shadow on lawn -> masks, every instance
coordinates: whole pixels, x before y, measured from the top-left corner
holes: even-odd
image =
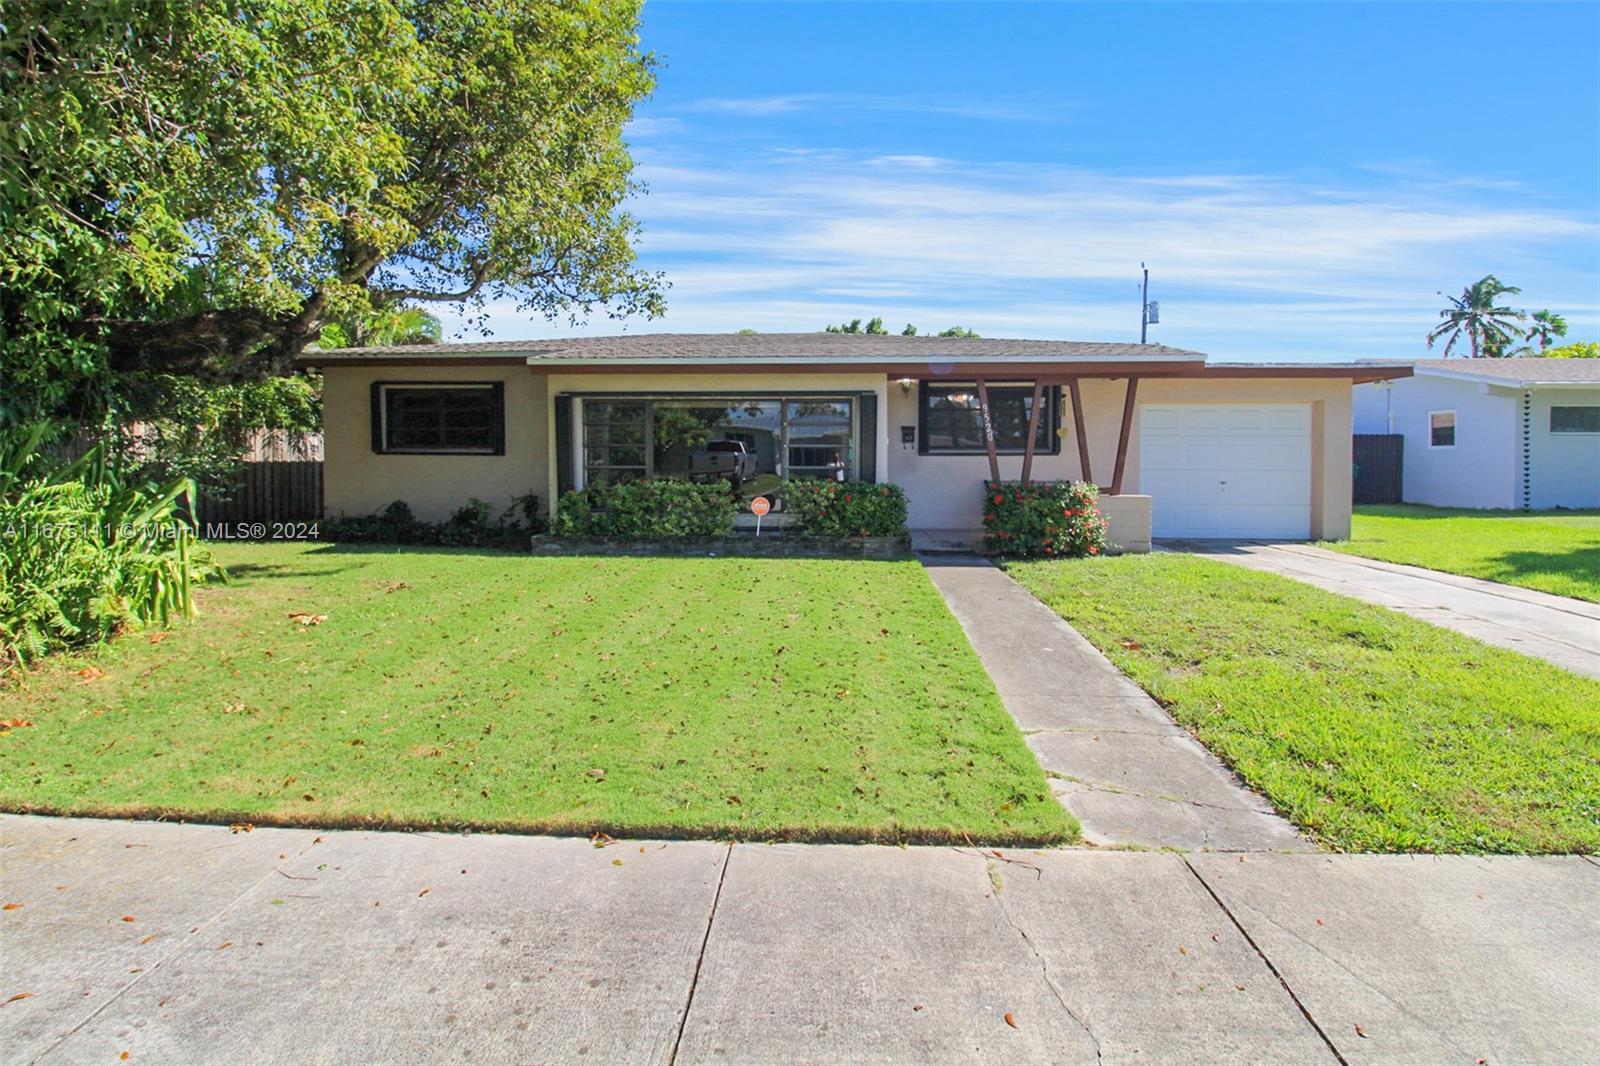
[[[1572,549],[1543,551],[1530,549],[1511,550],[1489,557],[1486,561],[1497,568],[1493,580],[1509,580],[1536,574],[1558,576],[1579,581],[1591,587],[1600,587],[1600,539],[1593,544]]]

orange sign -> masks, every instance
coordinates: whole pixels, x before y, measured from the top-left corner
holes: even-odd
[[[751,513],[758,517],[766,515],[770,510],[770,502],[765,496],[753,498],[750,503],[750,509]]]

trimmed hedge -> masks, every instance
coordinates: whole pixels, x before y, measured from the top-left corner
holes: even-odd
[[[1098,491],[1094,485],[1081,482],[985,482],[984,549],[989,554],[1016,558],[1073,557],[1103,554],[1106,549],[1107,522],[1097,507]]]
[[[694,482],[680,479],[657,479],[616,484],[599,483],[562,495],[551,528],[555,536],[632,539],[721,536],[732,532],[737,508],[727,481]]]
[[[898,485],[863,482],[842,482],[818,480],[790,481],[784,489],[786,512],[796,517],[803,532],[818,536],[873,537],[903,536],[906,532],[907,502],[903,489]]]
[[[529,536],[541,532],[537,496],[518,497],[498,518],[491,518],[492,505],[474,497],[444,522],[435,523],[418,520],[407,504],[397,500],[372,515],[329,519],[320,523],[319,538],[336,542],[434,546],[526,548]]]

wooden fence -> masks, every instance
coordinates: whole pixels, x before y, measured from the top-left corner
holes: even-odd
[[[1390,504],[1403,502],[1403,452],[1404,436],[1397,434],[1358,434],[1353,436],[1353,451],[1354,473],[1353,502],[1357,504]]]
[[[195,517],[203,536],[208,525],[235,525],[241,523],[281,523],[314,521],[322,517],[323,495],[323,461],[294,461],[254,461],[245,463],[240,488],[228,499],[218,499],[202,493],[195,509]]]

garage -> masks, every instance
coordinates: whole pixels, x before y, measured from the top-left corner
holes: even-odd
[[[1152,499],[1152,533],[1157,538],[1309,539],[1311,527],[1311,410],[1308,404],[1178,405],[1144,405],[1140,422],[1140,485]]]

